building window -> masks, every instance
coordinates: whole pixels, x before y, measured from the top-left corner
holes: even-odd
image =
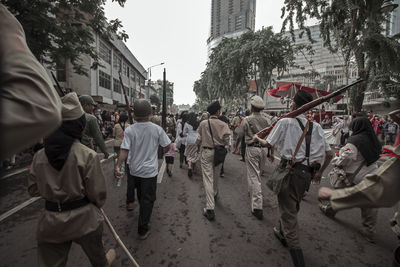
[[[115,68],[118,72],[121,68],[121,58],[119,58],[114,52],[113,60],[113,64],[114,70]]]
[[[113,79],[113,88],[114,92],[121,93],[121,86],[120,81],[114,78]]]
[[[111,89],[111,76],[99,70],[99,85],[104,88],[109,89]]]
[[[236,16],[235,27],[235,29],[236,31],[241,29],[242,25],[242,16],[240,15],[238,16]]]
[[[124,62],[123,61],[122,67],[122,71],[123,75],[128,77],[128,67],[126,63]]]
[[[107,46],[104,42],[100,41],[99,50],[99,54],[101,59],[102,59],[106,62],[110,64],[111,64],[111,49],[107,47]]]

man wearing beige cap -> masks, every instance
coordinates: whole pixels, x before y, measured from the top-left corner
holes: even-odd
[[[37,230],[38,252],[38,266],[65,266],[67,261],[69,252],[72,242],[78,243],[82,247],[93,266],[109,266],[115,258],[115,252],[112,248],[106,255],[102,242],[103,218],[99,209],[104,205],[106,198],[106,190],[105,179],[97,153],[83,145],[79,142],[86,122],[84,112],[75,93],[70,93],[62,98],[62,125],[54,132],[44,140],[44,149],[39,150],[35,155],[31,166],[28,184],[28,190],[31,196],[42,196],[45,200],[45,210],[39,218]]]
[[[124,138],[120,148],[120,152],[118,161],[115,167],[115,177],[118,179],[122,177],[121,169],[121,165],[127,158],[129,152],[129,168],[130,176],[128,176],[128,190],[132,190],[137,189],[137,195],[139,203],[139,214],[138,231],[139,239],[143,240],[147,238],[150,233],[149,224],[152,211],[156,196],[158,165],[157,152],[159,146],[163,147],[164,153],[168,151],[171,142],[163,129],[150,121],[151,109],[150,103],[144,99],[137,99],[134,103],[134,118],[136,123],[128,127],[124,133]],[[129,205],[129,199],[127,204]]]
[[[263,218],[263,199],[261,187],[261,173],[266,162],[268,152],[267,148],[263,147],[257,142],[253,142],[253,136],[258,132],[271,124],[270,119],[260,113],[264,108],[264,102],[262,98],[256,95],[251,97],[250,101],[252,114],[244,119],[239,130],[239,138],[245,137],[246,149],[246,155],[245,153],[246,161],[248,188],[250,194],[251,206],[251,212],[257,219],[262,220]]]

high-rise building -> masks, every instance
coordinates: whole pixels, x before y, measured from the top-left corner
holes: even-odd
[[[211,53],[211,49],[217,46],[223,38],[235,38],[250,30],[254,32],[255,25],[256,0],[212,0],[211,7],[211,22],[210,35],[207,41],[209,54]]]
[[[390,17],[390,21],[388,21],[387,34],[390,36],[392,36],[400,33],[400,0],[394,0],[393,3],[398,5],[391,13]]]

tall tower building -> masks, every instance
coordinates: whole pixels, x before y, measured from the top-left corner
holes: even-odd
[[[254,32],[255,25],[256,0],[212,0],[211,13],[211,24],[210,35],[207,41],[208,47],[208,53],[210,56],[211,49],[217,46],[223,38],[235,38],[250,30]]]

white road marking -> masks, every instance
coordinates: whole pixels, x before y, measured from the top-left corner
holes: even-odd
[[[3,176],[2,176],[0,180],[2,180],[18,174],[28,171],[28,170],[27,166],[26,168],[23,168],[16,170],[15,171]]]
[[[28,200],[22,203],[8,211],[0,215],[0,222],[12,215],[24,208],[41,198],[42,197],[33,197]],[[111,159],[112,157],[113,159],[113,155],[111,155],[106,159],[102,159],[100,162],[102,163]],[[17,173],[14,173],[10,175],[14,175]],[[22,171],[24,171],[29,170],[26,168],[27,169]],[[4,178],[5,177],[1,178],[4,179]],[[22,172],[21,170],[20,173]]]
[[[6,212],[1,215],[0,216],[0,222],[12,215],[20,210],[33,203],[42,197],[34,197],[22,203],[10,210]]]
[[[158,184],[161,183],[165,172],[166,167],[166,163],[165,158],[164,158],[161,166],[159,170],[157,178],[157,182]]]

